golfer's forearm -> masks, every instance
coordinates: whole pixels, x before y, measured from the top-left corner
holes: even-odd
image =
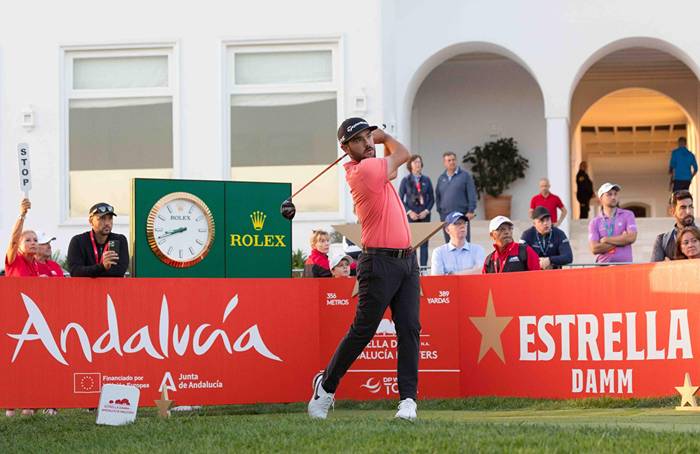
[[[407,162],[411,155],[408,149],[402,144],[391,136],[386,134],[384,145],[386,149],[388,149],[389,153],[392,157],[397,162],[401,164]]]

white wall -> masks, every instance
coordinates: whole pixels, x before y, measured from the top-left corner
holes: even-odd
[[[352,11],[362,11],[361,20],[349,20],[339,13],[340,2],[316,0],[237,2],[204,1],[175,3],[164,0],[126,0],[109,5],[107,9],[87,0],[64,2],[41,0],[35,2],[14,2],[5,4],[0,19],[0,176],[4,186],[0,196],[0,240],[4,245],[16,216],[20,193],[18,189],[16,150],[17,143],[26,140],[31,145],[34,188],[31,194],[33,208],[26,221],[26,227],[49,231],[58,238],[53,248],[65,252],[71,236],[87,229],[87,216],[67,222],[61,222],[59,183],[61,176],[59,155],[62,115],[59,101],[62,74],[59,56],[60,46],[110,44],[123,45],[151,43],[175,45],[178,54],[180,141],[176,146],[175,175],[195,179],[226,179],[231,174],[222,165],[223,156],[230,152],[225,148],[223,110],[229,103],[223,101],[222,82],[222,42],[233,39],[342,36],[341,101],[349,107],[351,97],[362,89],[368,98],[368,110],[362,114],[374,122],[383,119],[380,80],[379,23],[380,11],[373,0],[359,0],[353,3]],[[346,219],[341,215],[307,222],[296,220],[293,227],[294,248],[305,246],[310,229]],[[18,126],[21,110],[28,105],[34,106],[37,127],[28,135]],[[119,216],[114,230],[128,235],[127,216]],[[99,188],[95,188],[95,200],[101,199]],[[348,107],[343,116],[355,114]]]
[[[505,194],[512,194],[512,216],[517,219],[527,219],[530,198],[538,192],[537,180],[547,175],[544,109],[541,93],[535,81],[522,67],[510,60],[500,60],[449,61],[439,66],[425,79],[416,96],[413,111],[411,151],[423,155],[426,172],[436,186],[438,176],[444,169],[442,165],[442,153],[449,150],[456,153],[460,162],[463,155],[474,146],[499,137],[513,137],[517,141],[522,155],[529,160],[530,167],[526,172],[526,177],[514,183]],[[482,198],[479,202],[477,214],[479,219],[484,219]]]

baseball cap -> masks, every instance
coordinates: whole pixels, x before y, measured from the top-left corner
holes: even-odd
[[[47,233],[43,232],[36,232],[37,238],[37,243],[40,244],[45,244],[49,243],[54,240],[56,240],[56,237],[50,237]]]
[[[336,253],[331,256],[329,260],[330,269],[332,270],[334,268],[344,259],[348,261],[348,264],[351,264],[353,260],[352,259],[349,255],[342,253]]]
[[[372,131],[378,128],[377,126],[371,126],[365,119],[358,117],[352,117],[343,121],[338,129],[337,136],[338,140],[341,144],[345,144],[354,137],[354,136],[367,129]]]
[[[547,208],[543,206],[537,206],[533,211],[532,217],[533,221],[535,219],[541,219],[545,217],[551,217],[551,214]]]
[[[512,227],[513,223],[508,217],[504,216],[495,216],[489,223],[489,232],[492,232],[497,230],[502,224],[507,223],[511,225]]]
[[[457,211],[455,211],[451,213],[445,218],[445,223],[449,225],[449,224],[453,224],[459,220],[469,221],[468,217],[462,213]]]
[[[621,186],[613,183],[607,182],[602,184],[599,188],[597,192],[597,196],[600,197],[605,193],[613,189],[620,190],[621,190]]]
[[[100,202],[92,206],[89,211],[89,216],[97,215],[100,217],[106,214],[110,214],[116,217],[116,213],[114,213],[114,207],[109,204],[104,202]]]

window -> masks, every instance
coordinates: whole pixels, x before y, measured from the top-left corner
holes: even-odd
[[[232,45],[226,48],[226,78],[230,148],[231,179],[239,181],[291,182],[293,192],[339,156],[336,133],[340,108],[338,104],[338,44],[336,40],[325,43],[258,45]],[[337,165],[314,183],[314,190],[300,194],[295,200],[297,210],[307,213],[336,213],[340,211],[339,169]]]
[[[129,214],[131,205],[131,179],[135,177],[173,178],[174,120],[174,81],[172,48],[144,48],[67,51],[65,55],[67,128],[66,132],[68,183],[68,217],[85,218],[90,206],[99,201],[111,202],[118,214]]]

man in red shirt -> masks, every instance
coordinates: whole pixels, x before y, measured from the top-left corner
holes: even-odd
[[[504,216],[497,216],[489,222],[490,237],[494,240],[494,251],[486,257],[482,273],[485,274],[511,272],[540,270],[539,256],[531,247],[524,243],[513,242],[513,224],[511,220]]]
[[[397,418],[412,420],[416,419],[416,402],[420,333],[419,310],[419,269],[415,253],[411,247],[411,237],[404,206],[391,182],[396,176],[398,168],[409,160],[410,154],[406,147],[388,134],[360,118],[349,118],[342,123],[338,131],[338,137],[342,150],[352,158],[345,166],[346,175],[362,230],[362,253],[359,258],[357,269],[359,289],[357,310],[352,325],[340,343],[324,372],[316,375],[313,381],[313,394],[308,406],[308,413],[313,418],[325,419],[334,399],[334,394],[341,379],[375,334],[386,310],[390,306],[398,340],[398,360],[397,371],[400,400]],[[375,144],[384,144],[385,158],[376,158]]]
[[[51,242],[57,238],[50,236],[43,232],[37,232],[37,250],[36,257],[38,273],[40,277],[64,277],[64,273],[63,270],[58,263],[52,260],[52,253]]]
[[[550,192],[550,181],[546,178],[542,178],[539,182],[540,193],[531,198],[529,216],[531,219],[534,211],[537,206],[543,206],[550,212],[553,225],[557,227],[562,223],[568,212],[560,198],[556,195]],[[557,209],[561,210],[561,216],[559,217],[557,213]]]

